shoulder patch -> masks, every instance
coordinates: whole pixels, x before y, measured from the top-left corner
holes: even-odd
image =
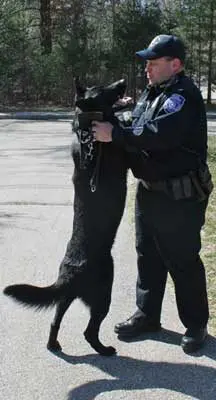
[[[167,113],[172,113],[180,111],[184,104],[185,100],[185,99],[182,95],[176,94],[174,94],[166,100],[163,106],[164,111]]]

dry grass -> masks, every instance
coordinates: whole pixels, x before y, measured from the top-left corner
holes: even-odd
[[[212,334],[216,335],[216,136],[209,136],[209,154],[208,158],[209,166],[211,171],[214,184],[214,189],[211,195],[207,211],[206,219],[206,223],[204,228],[202,232],[202,248],[201,255],[205,265],[206,269],[208,289],[208,293],[210,309],[210,316],[209,327]]]

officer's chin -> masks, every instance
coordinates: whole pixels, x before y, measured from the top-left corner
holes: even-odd
[[[149,79],[149,81],[148,81],[150,86],[156,86],[161,84],[164,80],[160,79],[162,80],[156,79]]]
[[[148,83],[151,85],[157,84],[156,83],[153,78],[148,77]]]

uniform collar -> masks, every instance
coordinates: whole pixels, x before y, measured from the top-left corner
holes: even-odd
[[[162,92],[165,89],[177,83],[185,74],[184,70],[182,70],[182,71],[170,78],[170,79],[163,82],[158,85],[148,85],[147,88],[152,91],[156,91],[154,92],[158,93]]]

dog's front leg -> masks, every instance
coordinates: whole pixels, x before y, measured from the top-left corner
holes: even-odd
[[[111,301],[112,277],[112,268],[110,268],[110,277],[106,279],[106,284],[99,287],[101,288],[97,288],[97,293],[94,293],[94,299],[91,305],[90,310],[91,314],[89,322],[87,327],[84,333],[85,338],[88,342],[94,349],[96,351],[100,354],[106,356],[110,356],[116,353],[116,349],[111,346],[105,346],[100,342],[99,337],[99,330],[102,322],[108,313]]]

